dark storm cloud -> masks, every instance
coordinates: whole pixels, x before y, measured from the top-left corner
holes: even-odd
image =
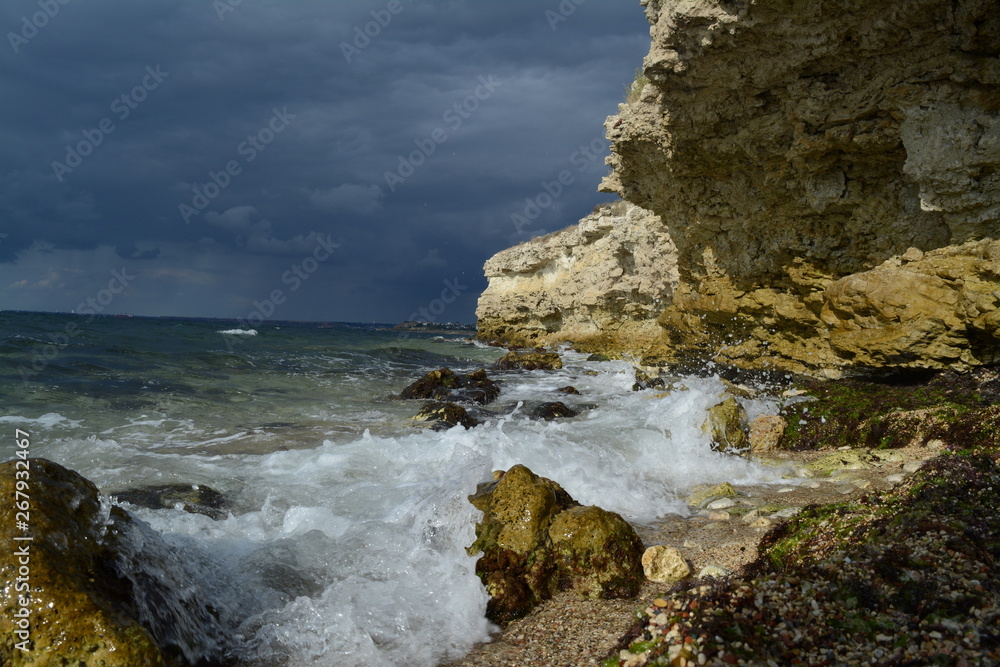
[[[275,289],[287,296],[275,318],[393,321],[407,317],[451,290],[456,293],[439,319],[471,321],[486,258],[508,245],[573,223],[606,197],[594,191],[604,172],[603,118],[613,113],[648,45],[648,29],[638,2],[567,0],[548,2],[453,1],[299,2],[216,0],[84,3],[77,0],[21,0],[2,3],[4,119],[0,137],[0,307],[67,311],[125,265],[137,277],[109,310],[149,314],[243,316]],[[296,283],[286,277],[325,242],[330,255]],[[535,212],[531,202],[554,185],[560,192]],[[515,222],[527,210],[528,225]]]

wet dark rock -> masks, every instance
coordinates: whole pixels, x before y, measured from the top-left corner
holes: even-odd
[[[533,405],[527,408],[527,414],[534,418],[548,420],[560,418],[574,417],[579,413],[570,408],[562,402],[544,402],[537,405]]]
[[[501,370],[557,370],[562,368],[562,361],[557,353],[540,351],[510,351],[494,364],[494,368]]]
[[[635,369],[635,382],[632,388],[633,391],[638,391],[646,389],[666,389],[666,383],[662,377],[655,377],[640,369]]]
[[[556,391],[570,395],[580,395],[580,391],[575,388],[576,387],[570,386],[566,386],[561,388]]]
[[[10,547],[0,551],[0,579],[7,584],[0,588],[0,664],[15,666],[40,665],[70,665],[116,667],[203,664],[219,664],[210,657],[218,646],[199,644],[215,622],[207,606],[212,602],[195,590],[184,615],[200,628],[199,637],[179,637],[171,630],[187,623],[160,604],[172,593],[149,577],[145,588],[138,586],[136,577],[122,563],[132,556],[141,561],[159,536],[149,529],[137,548],[127,537],[143,525],[119,508],[103,512],[96,486],[75,472],[48,460],[36,459],[9,461],[0,467],[0,540]],[[30,494],[29,530],[18,529],[18,510],[14,505],[17,490]],[[30,652],[16,648],[20,640],[15,614],[26,608],[30,622]],[[149,600],[157,600],[155,615],[161,623],[150,623]],[[25,590],[19,590],[15,582],[25,583]],[[19,536],[33,539],[15,541]]]
[[[428,373],[420,379],[403,389],[399,397],[403,399],[430,399],[447,402],[469,402],[483,405],[496,400],[500,392],[499,386],[489,378],[483,369],[464,375],[457,374],[446,367]]]
[[[469,550],[472,554],[483,553],[475,568],[491,597],[487,607],[487,616],[496,622],[507,623],[528,613],[532,608],[558,591],[573,590],[585,598],[631,597],[636,594],[643,579],[641,563],[643,547],[633,528],[618,515],[596,507],[582,507],[556,482],[536,475],[523,465],[516,465],[491,483],[483,484],[469,500],[484,513],[476,528],[476,540]]]
[[[189,513],[201,514],[216,520],[227,518],[229,505],[223,495],[210,487],[199,485],[174,484],[130,489],[109,494],[120,501],[143,507],[154,509],[180,508]]]
[[[434,401],[425,403],[414,419],[434,422],[433,429],[438,430],[445,430],[460,425],[468,429],[478,425],[479,421],[470,415],[465,408],[454,403]]]

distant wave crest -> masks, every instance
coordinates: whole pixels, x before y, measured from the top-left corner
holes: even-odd
[[[216,333],[227,335],[236,335],[255,336],[259,333],[254,329],[245,330],[241,329],[231,329],[227,330],[221,330]]]

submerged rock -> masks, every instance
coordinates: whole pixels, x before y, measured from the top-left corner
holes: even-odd
[[[466,429],[478,426],[479,421],[470,415],[465,408],[454,403],[432,401],[424,404],[419,412],[413,419],[435,422],[433,428],[440,430],[447,429],[461,424]]]
[[[574,417],[580,413],[570,408],[561,402],[544,402],[539,404],[527,406],[527,412],[531,417],[548,421],[552,419]]]
[[[108,494],[120,501],[143,507],[154,509],[179,508],[190,513],[201,514],[220,521],[228,516],[228,503],[222,494],[212,488],[202,485],[192,485],[174,484],[130,489]]]
[[[114,540],[108,529],[108,518],[102,511],[96,486],[75,472],[42,458],[0,464],[0,495],[5,501],[0,508],[0,540],[6,545],[0,556],[0,646],[0,664],[14,666],[41,665],[74,665],[110,667],[128,667],[164,665],[163,654],[148,630],[133,616],[130,585],[116,573]],[[30,499],[30,512],[19,513],[14,505],[19,481],[28,481],[21,487]],[[128,521],[124,514],[117,514],[114,521]],[[29,530],[16,528],[24,518]],[[25,536],[32,540],[14,540]]]
[[[535,351],[531,352],[515,351],[510,351],[494,364],[494,368],[501,370],[519,369],[524,370],[557,370],[562,368],[562,361],[557,353]]]
[[[636,594],[643,578],[641,566],[642,544],[632,527],[619,516],[596,507],[582,507],[555,482],[538,476],[522,465],[516,465],[491,483],[485,484],[469,500],[485,514],[476,527],[476,540],[469,549],[471,554],[482,553],[476,568],[491,597],[486,615],[496,622],[507,623],[528,613],[535,605],[561,590],[573,590],[586,597],[629,597]]]
[[[496,400],[500,392],[499,386],[489,378],[483,369],[464,375],[457,374],[446,367],[428,373],[420,379],[403,389],[399,397],[403,399],[429,399],[446,402],[471,402],[483,405]]]

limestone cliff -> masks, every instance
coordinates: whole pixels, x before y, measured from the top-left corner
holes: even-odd
[[[569,341],[584,347],[607,348],[643,353],[659,343],[663,332],[656,319],[670,300],[678,280],[673,245],[665,228],[657,216],[636,206],[620,202],[600,207],[577,225],[518,245],[495,255],[484,266],[490,284],[481,297],[477,310],[479,337],[519,345],[548,345]]]
[[[936,256],[937,283],[956,299],[926,320],[903,302],[930,281],[890,283],[901,274],[871,269],[900,257],[1000,235],[1000,5],[994,0],[837,0],[818,4],[788,0],[645,0],[653,43],[631,101],[607,121],[612,171],[601,187],[660,215],[677,247],[681,280],[676,299],[659,319],[665,330],[664,358],[695,354],[737,364],[833,374],[850,365],[968,366],[996,361],[1000,348],[995,319],[981,316],[996,309],[998,256],[971,250]],[[976,256],[976,274],[982,293],[971,312],[959,296],[968,260],[943,270],[943,262],[969,252]],[[956,331],[948,342],[927,343],[925,330],[943,327]],[[939,295],[923,292],[921,309],[929,312]],[[863,271],[866,278],[839,282]]]
[[[482,333],[511,342],[573,340],[605,341],[609,349],[642,349],[652,361],[708,360],[836,377],[847,370],[888,367],[968,368],[1000,361],[1000,211],[1000,4],[997,0],[840,0],[644,0],[653,44],[626,103],[605,124],[612,145],[611,170],[601,188],[653,213],[623,216],[615,225],[632,225],[644,240],[641,276],[659,276],[639,283],[607,271],[618,262],[613,253],[631,230],[606,230],[601,241],[591,241],[586,229],[603,223],[589,219],[580,228],[503,253],[486,264],[491,284],[480,305]],[[573,268],[582,252],[595,270]],[[659,219],[668,233],[644,225]],[[680,281],[671,289],[675,257]],[[649,315],[660,305],[657,331]],[[585,287],[572,284],[587,273]]]

